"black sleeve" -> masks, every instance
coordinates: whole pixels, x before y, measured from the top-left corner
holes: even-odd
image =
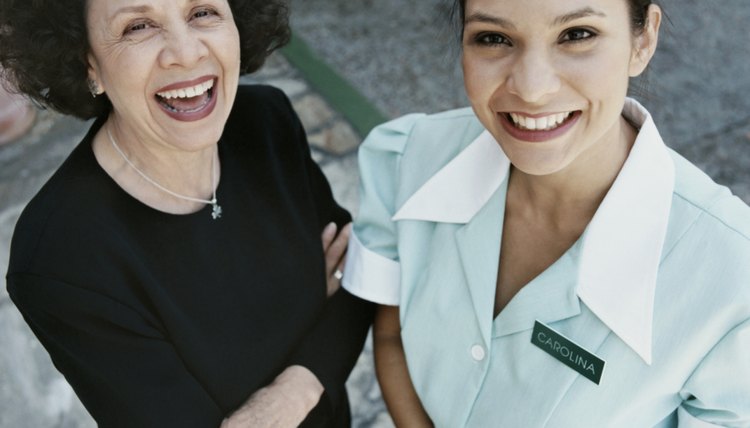
[[[27,274],[15,273],[8,276],[8,289],[10,296],[36,335],[49,353],[55,366],[65,377],[100,427],[201,427],[218,427],[223,419],[220,409],[201,386],[187,370],[170,343],[164,338],[162,333],[135,310],[104,295],[62,282]]]
[[[345,393],[343,386],[355,364],[364,344],[374,313],[374,305],[351,294],[341,287],[328,301],[316,324],[308,333],[290,360],[289,365],[297,364],[306,367],[313,372],[325,388],[329,404],[334,406],[346,398],[340,396]],[[350,214],[336,203],[329,184],[324,174],[311,157],[305,132],[296,114],[292,111],[297,134],[305,164],[321,233],[324,226],[333,220],[340,228],[352,220]],[[288,109],[293,109],[287,100]]]

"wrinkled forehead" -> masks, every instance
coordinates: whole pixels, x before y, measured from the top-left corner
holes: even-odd
[[[85,0],[86,16],[91,19],[102,19],[110,21],[124,14],[143,13],[154,11],[166,10],[171,7],[190,7],[191,5],[207,1],[205,0]],[[221,3],[226,4],[228,0],[208,0],[209,3]]]

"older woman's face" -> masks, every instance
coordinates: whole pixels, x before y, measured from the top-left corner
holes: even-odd
[[[647,29],[643,36],[634,36],[631,31],[627,0],[466,0],[465,27],[463,42],[463,65],[466,89],[472,105],[480,120],[499,142],[515,167],[530,174],[543,175],[561,171],[599,143],[606,144],[623,138],[621,113],[630,76],[640,74],[647,64],[655,47],[656,35]],[[653,16],[657,29],[660,16]]]
[[[234,101],[238,82],[240,62],[239,35],[227,0],[89,0],[87,21],[91,48],[89,57],[90,69],[89,73],[106,93],[113,105],[113,118],[122,132],[129,132],[142,140],[157,141],[188,150],[197,149],[218,141]]]

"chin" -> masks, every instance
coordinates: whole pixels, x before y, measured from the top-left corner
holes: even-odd
[[[524,155],[516,153],[508,155],[513,167],[527,175],[540,176],[545,176],[557,173],[565,169],[570,164],[567,160],[558,156],[539,156],[539,154],[530,154]]]

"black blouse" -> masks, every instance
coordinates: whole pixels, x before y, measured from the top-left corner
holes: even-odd
[[[328,300],[320,233],[330,220],[343,225],[351,218],[333,199],[328,182],[310,155],[304,131],[283,92],[267,86],[242,86],[218,147],[222,170],[217,196],[224,213],[218,221],[211,218],[211,205],[193,214],[173,215],[154,210],[128,195],[99,167],[90,145],[103,120],[97,121],[82,142],[27,207],[19,220],[13,237],[7,282],[10,296],[90,413],[102,427],[216,427],[253,393],[293,363],[308,367],[326,388],[323,399],[306,420],[306,426],[349,426],[349,411],[344,384],[362,348],[372,316],[372,306],[341,289]]]

